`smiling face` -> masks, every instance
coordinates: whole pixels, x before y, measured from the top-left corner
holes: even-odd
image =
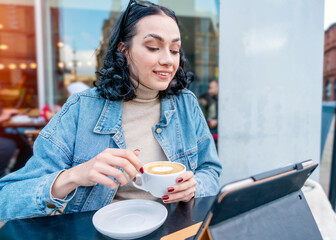
[[[181,45],[180,34],[179,29],[175,21],[171,18],[165,15],[152,15],[142,18],[136,25],[136,35],[132,38],[132,42],[128,52],[126,54],[130,68],[130,76],[135,79],[148,88],[161,91],[167,89],[179,66],[180,56],[179,52]]]

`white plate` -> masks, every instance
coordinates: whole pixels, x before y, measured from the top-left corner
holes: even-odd
[[[12,122],[17,123],[30,123],[32,120],[29,116],[25,115],[16,115],[18,116],[13,116],[11,119]]]
[[[127,200],[114,203],[106,206],[97,211],[94,215],[92,220],[95,228],[101,233],[112,238],[121,239],[130,239],[139,238],[149,234],[161,226],[167,218],[168,213],[166,208],[161,204],[155,201],[135,199],[137,200]]]

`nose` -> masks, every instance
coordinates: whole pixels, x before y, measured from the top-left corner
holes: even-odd
[[[168,50],[162,51],[162,53],[160,57],[159,64],[162,65],[170,66],[173,65],[174,61],[172,55],[172,54],[169,49]]]

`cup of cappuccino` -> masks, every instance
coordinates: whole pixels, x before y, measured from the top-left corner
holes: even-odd
[[[147,164],[143,166],[144,172],[143,174],[137,174],[136,177],[137,179],[141,179],[141,185],[137,185],[137,184],[133,182],[133,185],[137,188],[151,193],[154,197],[160,198],[167,193],[169,187],[177,184],[176,180],[178,176],[182,173],[186,171],[185,165],[175,162],[161,161],[158,162],[152,162]]]

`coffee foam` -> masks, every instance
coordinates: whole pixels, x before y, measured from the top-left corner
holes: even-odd
[[[185,167],[181,165],[176,163],[170,162],[166,162],[162,163],[154,163],[146,165],[144,169],[147,172],[153,174],[161,175],[170,174],[181,172],[184,168]]]
[[[166,172],[171,171],[175,168],[171,167],[167,166],[168,167],[162,166],[156,166],[150,169],[154,172]]]

